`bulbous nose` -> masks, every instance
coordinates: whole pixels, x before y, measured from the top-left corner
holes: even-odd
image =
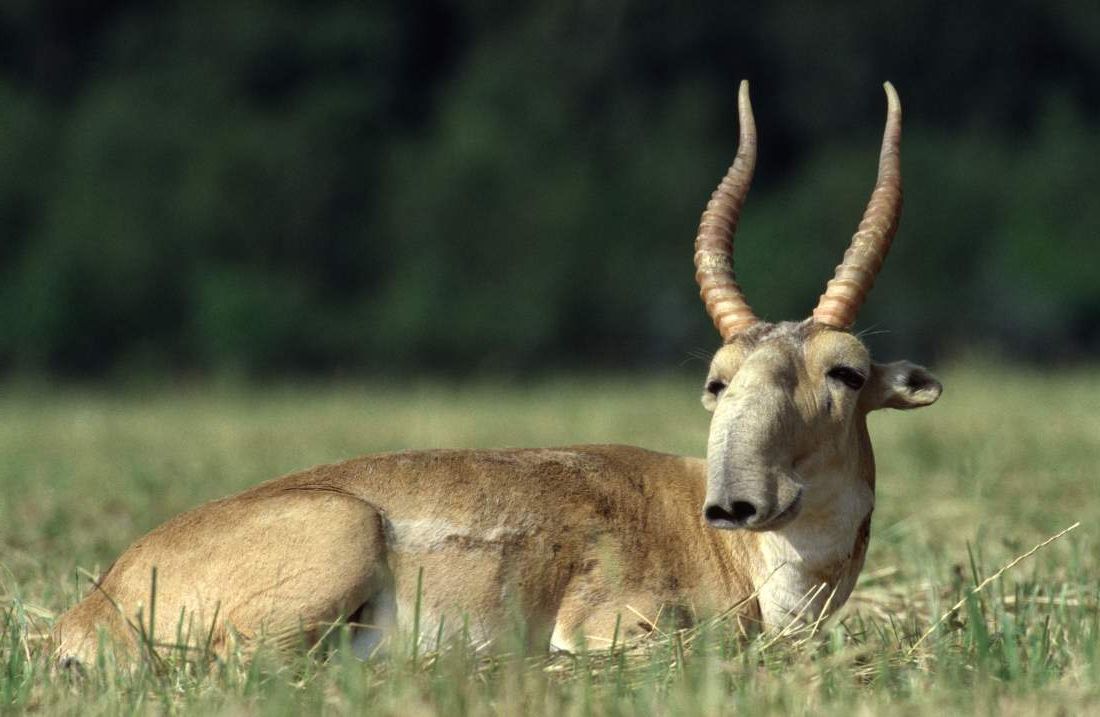
[[[758,508],[753,502],[746,500],[734,500],[726,506],[716,502],[706,504],[704,508],[704,518],[711,527],[722,529],[737,529],[745,527],[753,523],[759,512]]]

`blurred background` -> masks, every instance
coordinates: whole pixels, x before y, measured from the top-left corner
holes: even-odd
[[[736,83],[751,80],[760,136],[760,161],[737,241],[737,272],[757,313],[773,321],[807,316],[851,237],[873,184],[885,105],[881,81],[893,80],[905,106],[905,212],[895,247],[858,325],[880,357],[934,361],[975,354],[1020,362],[1077,363],[1100,356],[1100,3],[880,1],[833,6],[801,0],[762,3],[488,2],[113,2],[80,4],[7,0],[0,7],[0,375],[119,379],[136,376],[501,375],[560,370],[675,368],[718,343],[692,283],[692,244],[699,212],[736,150]]]

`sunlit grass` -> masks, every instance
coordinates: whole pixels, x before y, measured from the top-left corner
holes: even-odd
[[[362,664],[338,648],[319,656],[221,663],[199,658],[116,670],[110,664],[79,681],[49,672],[41,636],[54,616],[74,601],[86,582],[77,569],[95,574],[138,535],[179,511],[297,468],[371,452],[405,447],[558,445],[579,442],[620,442],[701,456],[709,418],[699,404],[699,376],[564,378],[505,385],[448,383],[309,385],[249,389],[201,386],[144,390],[0,388],[0,712],[10,708],[87,713],[176,710],[279,713],[372,711],[382,714],[474,713],[625,714],[642,712],[846,714],[892,710],[1028,714],[1077,713],[1100,704],[1100,557],[1094,526],[1100,511],[1100,371],[1044,373],[972,366],[940,372],[947,390],[937,406],[909,413],[883,412],[871,418],[880,474],[871,549],[859,586],[840,617],[816,629],[740,642],[723,620],[618,649],[575,656],[516,655],[475,651],[467,644],[424,645],[416,657],[398,644],[385,658]],[[1083,526],[1024,561],[968,600],[914,651],[913,644],[947,609],[998,568],[1078,519]]]

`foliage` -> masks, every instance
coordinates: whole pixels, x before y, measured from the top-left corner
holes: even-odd
[[[694,297],[689,260],[695,219],[736,147],[734,95],[737,79],[751,77],[761,130],[761,162],[742,228],[737,263],[754,305],[769,318],[806,315],[851,235],[871,185],[884,102],[877,85],[888,77],[900,88],[906,109],[906,213],[898,243],[862,325],[893,329],[876,341],[891,352],[918,347],[947,354],[975,344],[1042,359],[1100,352],[1100,286],[1090,270],[1100,259],[1096,202],[1100,67],[1100,13],[1094,3],[878,3],[830,7],[794,0],[755,5],[712,2],[686,10],[674,4],[576,3],[489,5],[482,3],[180,3],[163,1],[90,4],[7,3],[0,13],[0,369],[90,375],[203,371],[260,375],[340,369],[369,374],[430,369],[461,372],[599,365],[663,365],[715,340]]]

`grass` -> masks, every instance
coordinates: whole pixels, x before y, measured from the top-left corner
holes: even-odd
[[[565,657],[478,652],[460,641],[391,650],[390,656],[362,664],[340,649],[281,662],[262,655],[253,662],[174,659],[123,671],[109,664],[80,681],[50,671],[41,636],[54,616],[77,599],[87,581],[138,535],[181,510],[296,468],[370,452],[404,447],[549,445],[576,442],[625,442],[667,451],[702,454],[708,417],[698,404],[699,378],[632,376],[608,380],[563,378],[524,384],[319,385],[260,389],[192,387],[140,391],[0,387],[0,710],[106,714],[144,712],[277,713],[370,711],[380,714],[617,714],[652,713],[853,714],[904,713],[1073,714],[1100,707],[1100,548],[1095,529],[1100,510],[1099,370],[1049,374],[974,365],[941,372],[947,390],[937,406],[911,413],[881,412],[871,419],[879,467],[878,500],[868,563],[855,593],[838,617],[821,626],[742,644],[722,620],[613,650]],[[997,570],[1078,519],[1083,525],[997,576]]]

